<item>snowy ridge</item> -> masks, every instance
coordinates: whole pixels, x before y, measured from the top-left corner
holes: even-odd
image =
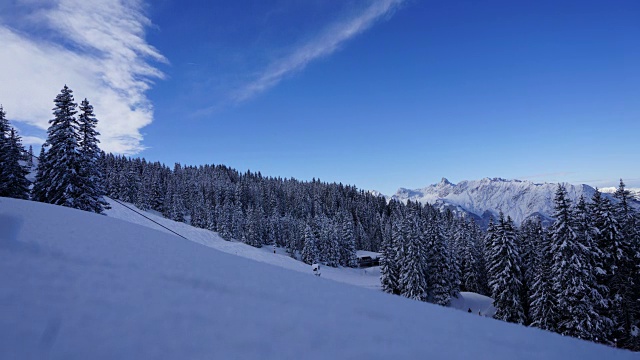
[[[640,188],[626,188],[630,193],[630,194],[635,200],[640,201]],[[602,193],[611,194],[615,193],[617,189],[616,187],[607,187],[599,189]]]
[[[421,189],[410,190],[401,187],[392,198],[402,201],[408,200],[434,204],[442,208],[450,208],[455,211],[467,213],[486,224],[490,215],[496,217],[501,210],[506,216],[510,216],[518,225],[528,218],[534,216],[538,216],[544,221],[548,221],[553,213],[553,199],[558,185],[554,183],[535,183],[530,181],[514,180],[508,180],[499,178],[464,181],[454,184],[443,178],[438,184],[434,184]],[[581,195],[589,200],[596,190],[588,185],[577,185],[565,184],[570,199],[575,202]]]
[[[374,358],[414,359],[428,357],[438,359],[549,359],[634,359],[636,354],[539,330],[506,323],[433,305],[343,284],[227,254],[173,235],[116,219],[62,207],[14,199],[0,198],[0,284],[3,290],[0,294],[0,347],[3,359],[230,359],[317,359]]]

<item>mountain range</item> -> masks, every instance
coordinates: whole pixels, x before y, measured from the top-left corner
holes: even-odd
[[[517,225],[532,217],[537,217],[546,225],[551,224],[554,207],[553,199],[558,186],[558,183],[536,183],[524,180],[510,180],[499,178],[484,178],[480,180],[462,181],[457,184],[453,184],[444,177],[440,182],[420,189],[411,189],[401,188],[390,198],[405,202],[409,200],[432,204],[441,209],[449,209],[455,213],[470,216],[483,227],[487,225],[491,217],[497,217],[501,211],[506,216],[510,216]],[[583,195],[588,201],[595,192],[595,188],[584,184],[579,185],[565,184],[569,197],[574,203]],[[637,199],[640,189],[630,189],[631,194],[636,196],[632,203],[633,207],[640,208],[640,203]],[[616,188],[608,189],[602,193],[605,197],[613,199],[612,193]]]

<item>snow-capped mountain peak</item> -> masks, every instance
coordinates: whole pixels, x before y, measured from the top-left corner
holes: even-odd
[[[432,204],[441,208],[448,208],[455,211],[466,213],[484,225],[490,216],[496,216],[501,212],[511,217],[516,224],[520,224],[529,217],[536,216],[543,220],[549,220],[553,213],[553,200],[558,184],[554,183],[536,183],[526,180],[511,180],[500,178],[485,178],[478,180],[467,180],[454,184],[443,177],[440,182],[420,189],[410,189],[400,188],[392,198],[403,202],[409,200]],[[593,196],[595,189],[585,184],[578,185],[564,184],[571,200],[576,201],[583,195],[587,200]]]

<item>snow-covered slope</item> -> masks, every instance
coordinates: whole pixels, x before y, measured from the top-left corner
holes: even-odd
[[[635,359],[636,354],[532,329],[332,281],[235,256],[162,232],[108,217],[50,205],[0,197],[0,355],[2,359],[344,359],[422,358],[449,359]]]
[[[302,262],[291,258],[284,249],[267,246],[259,249],[240,242],[223,240],[217,233],[208,230],[196,228],[181,222],[173,221],[151,211],[143,211],[131,204],[127,204],[107,198],[110,208],[105,212],[107,216],[148,227],[168,233],[178,234],[187,239],[224,252],[249,259],[308,274],[312,272],[310,267]],[[370,289],[381,290],[380,279],[380,266],[365,269],[321,267],[320,271],[323,278]],[[453,300],[450,307],[459,310],[466,311],[470,308],[474,309],[474,313],[481,311],[482,316],[493,317],[495,310],[492,304],[493,300],[485,296],[473,293],[463,292],[459,298]],[[378,253],[360,250],[357,255],[376,257],[381,255]]]
[[[106,198],[111,208],[105,212],[107,216],[127,221],[171,234],[172,231],[194,242],[216,249],[220,251],[284,268],[308,274],[312,273],[310,266],[289,256],[283,248],[276,248],[276,254],[272,246],[266,246],[259,249],[240,242],[223,240],[217,233],[204,229],[196,228],[184,223],[167,219],[158,214],[141,210],[132,205],[119,202]],[[322,277],[341,282],[373,289],[380,289],[380,276],[379,267],[363,269],[324,267],[320,268]]]
[[[444,178],[438,184],[434,184],[421,189],[412,190],[400,188],[392,198],[403,201],[408,200],[434,204],[442,208],[449,208],[455,211],[468,213],[485,225],[490,215],[496,216],[500,211],[512,218],[517,225],[532,216],[537,216],[543,220],[549,220],[553,212],[553,200],[558,184],[550,183],[534,183],[530,181],[508,180],[498,178],[469,181],[463,181],[455,185]],[[575,201],[582,195],[588,200],[596,190],[587,185],[576,185],[566,184],[569,197]]]

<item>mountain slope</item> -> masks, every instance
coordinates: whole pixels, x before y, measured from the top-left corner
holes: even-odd
[[[501,211],[512,218],[517,225],[532,216],[537,216],[544,221],[548,221],[553,213],[553,201],[557,185],[552,183],[534,183],[530,181],[508,180],[498,178],[469,181],[464,181],[454,184],[443,178],[438,184],[434,184],[421,189],[412,190],[400,188],[392,198],[403,201],[408,200],[434,204],[442,208],[449,208],[455,211],[468,213],[481,223],[486,224],[490,215],[496,216]],[[581,196],[589,200],[596,190],[587,185],[576,185],[566,184],[569,198],[575,201]]]
[[[633,359],[636,354],[440,307],[343,284],[227,254],[165,233],[119,220],[66,208],[0,197],[0,305],[0,347],[3,359],[141,359],[199,359],[222,358],[249,359],[404,358],[478,359]]]
[[[640,188],[625,188],[630,192],[630,196],[634,198],[636,200],[640,201]],[[616,192],[618,188],[614,187],[604,187],[606,188],[602,188],[599,190],[603,193],[612,194]]]

